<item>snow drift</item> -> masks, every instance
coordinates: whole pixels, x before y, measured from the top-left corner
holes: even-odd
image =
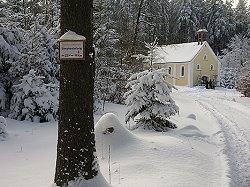
[[[95,129],[96,143],[97,147],[102,148],[100,147],[106,146],[104,147],[109,146],[119,148],[126,145],[130,143],[134,140],[136,139],[136,137],[124,127],[118,119],[116,115],[112,113],[108,113],[104,115],[103,115],[97,123]]]

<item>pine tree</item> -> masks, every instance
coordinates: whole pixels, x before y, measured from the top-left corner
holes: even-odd
[[[43,26],[36,23],[30,27],[31,28],[30,32],[26,35],[27,43],[23,47],[21,51],[22,55],[21,55],[19,60],[12,63],[12,65],[9,71],[11,75],[14,79],[18,79],[29,73],[28,72],[33,69],[41,76],[45,76],[45,83],[54,82],[52,83],[58,82],[59,71],[58,52],[58,47],[56,39],[52,36],[48,34],[48,30]]]
[[[175,104],[174,100],[170,97],[170,92],[172,92],[172,85],[164,80],[168,75],[166,71],[162,70],[153,70],[153,63],[158,59],[155,50],[157,47],[157,43],[156,39],[153,43],[146,43],[146,47],[148,50],[148,55],[134,55],[138,59],[142,58],[144,62],[148,64],[149,70],[144,71],[135,74],[130,77],[126,86],[130,90],[125,93],[124,97],[126,98],[125,104],[129,107],[125,116],[125,120],[127,123],[131,119],[135,121],[137,125],[133,128],[143,127],[145,129],[153,129],[157,131],[165,131],[169,128],[176,128],[177,126],[168,120],[172,116],[179,112],[179,108]]]
[[[0,112],[6,109],[7,103],[7,97],[6,90],[5,90],[3,85],[0,81]]]
[[[244,68],[247,61],[249,60],[250,56],[250,39],[245,37],[235,35],[231,40],[226,49],[223,50],[223,55],[221,61],[223,67],[233,68],[237,69],[237,75],[241,72],[242,68]]]
[[[44,77],[40,76],[37,76],[35,70],[30,70],[28,75],[23,76],[20,84],[14,86],[14,94],[11,100],[10,112],[9,117],[19,120],[26,120],[36,122],[40,122],[53,121],[57,120],[59,101],[58,102],[59,96],[59,91],[57,86],[51,83],[47,84],[43,82]]]
[[[227,26],[226,28],[228,32],[228,34],[226,42],[228,43],[235,34],[236,24],[235,17],[234,19],[235,15],[235,14],[233,6],[233,0],[226,0],[225,4],[226,12]]]
[[[112,19],[112,10],[110,1],[102,1],[96,0],[94,5],[95,5],[94,19],[95,23],[94,41],[95,45],[95,59],[96,67],[95,90],[95,98],[103,101],[103,105],[106,100],[116,103],[121,103],[123,100],[123,94],[121,89],[119,85],[123,83],[125,87],[124,80],[125,76],[124,75],[124,71],[120,62],[120,51],[118,48],[119,37],[116,31],[114,26],[114,22]],[[98,103],[98,101],[95,102]]]
[[[235,9],[235,13],[236,27],[236,31],[235,31],[237,35],[239,35],[246,36],[249,22],[250,21],[247,9],[247,4],[246,0],[239,0],[237,5]]]
[[[171,98],[170,93],[172,90],[172,85],[165,81],[164,78],[168,74],[161,70],[157,70],[149,71],[147,70],[142,72],[132,75],[128,81],[127,87],[131,89],[125,94],[126,101],[127,107],[128,105],[128,110],[125,116],[125,121],[127,122],[132,119],[136,122],[136,126],[134,128],[142,127],[145,129],[152,129],[158,131],[167,131],[168,128],[176,128],[176,125],[169,121],[170,116],[172,116],[178,113],[179,109],[176,105],[173,99]]]
[[[6,0],[7,7],[8,11],[7,18],[10,23],[15,26],[22,29],[27,30],[29,29],[34,20],[34,16],[29,12],[30,8],[28,5],[30,3],[26,0]]]
[[[216,54],[220,54],[223,48],[224,49],[226,46],[226,42],[225,42],[227,38],[228,32],[226,29],[227,26],[226,11],[225,5],[224,5],[222,0],[210,0],[206,1],[206,27],[208,31],[209,35],[209,41],[208,41]]]
[[[12,94],[11,87],[13,83],[16,80],[12,80],[9,71],[10,68],[13,64],[14,63],[19,60],[20,56],[20,51],[23,45],[23,32],[16,28],[12,26],[5,28],[0,27],[0,112],[2,112],[9,109],[10,99],[10,98]]]
[[[225,68],[222,73],[221,77],[221,81],[220,85],[225,88],[230,89],[231,89],[235,88],[237,76],[236,71],[234,68]]]
[[[237,83],[236,89],[241,92],[244,96],[249,97],[250,97],[250,66],[247,67],[249,68],[245,68],[244,72],[242,74],[239,78],[239,81]]]
[[[180,43],[191,42],[195,40],[196,32],[199,28],[199,26],[200,24],[195,11],[194,12],[195,7],[193,7],[192,2],[189,0],[183,0],[179,15],[178,22],[178,31],[177,31],[179,34],[179,41]]]

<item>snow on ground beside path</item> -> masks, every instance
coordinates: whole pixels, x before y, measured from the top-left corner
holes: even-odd
[[[9,135],[8,140],[0,142],[0,186],[3,187],[42,187],[49,186],[53,181],[53,176],[55,165],[56,146],[57,136],[56,138],[57,128],[56,123],[52,123],[36,124],[28,122],[21,122],[9,119],[7,119],[7,125],[6,129]]]
[[[171,120],[178,125],[178,129],[172,130],[162,133],[138,129],[131,132],[126,129],[130,125],[124,123],[125,106],[107,103],[103,114],[112,112],[117,116],[117,118],[112,114],[106,114],[106,116],[111,116],[111,119],[104,116],[101,121],[97,122],[102,116],[100,115],[95,116],[96,128],[97,151],[100,165],[100,169],[104,177],[109,181],[108,162],[108,145],[110,145],[111,151],[111,182],[114,187],[122,186],[127,187],[150,187],[154,186],[159,187],[175,187],[179,186],[192,187],[209,186],[213,187],[242,186],[247,186],[250,178],[248,163],[250,163],[249,158],[250,126],[249,128],[250,113],[250,99],[241,97],[239,93],[234,90],[226,90],[222,89],[214,90],[208,90],[200,88],[187,88],[181,87],[173,93],[176,103],[180,108],[180,116],[174,116]],[[57,127],[57,123],[49,123],[39,124],[27,122],[19,122],[11,119],[7,119],[7,125],[6,129],[9,135],[7,141],[0,141],[0,186],[9,187],[44,187],[49,186],[53,183],[56,155]],[[116,134],[108,134],[104,135],[103,133],[110,125],[113,126]],[[95,181],[91,181],[91,183],[100,182],[102,179]]]
[[[96,125],[96,135],[98,155],[100,155],[101,170],[107,179],[109,177],[108,168],[108,154],[109,144],[111,147],[111,181],[114,186],[201,186],[227,186],[228,182],[226,176],[226,171],[225,160],[214,143],[207,139],[201,138],[209,136],[204,134],[196,127],[189,125],[179,130],[174,130],[170,132],[162,133],[140,130],[133,131],[134,135],[128,132],[117,119],[111,118],[110,114],[105,114]],[[178,117],[178,120],[187,124],[196,124],[197,122],[186,117]],[[114,126],[114,132],[110,134],[103,134],[106,129]],[[127,136],[121,136],[121,131],[125,131],[122,134]]]

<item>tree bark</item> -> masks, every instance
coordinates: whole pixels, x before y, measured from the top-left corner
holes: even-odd
[[[93,58],[93,21],[92,17],[93,5],[93,0],[61,0],[61,35],[70,30],[86,37],[85,56],[85,60],[69,61],[61,61],[60,72],[60,85],[59,118],[58,137],[57,152],[56,169],[54,182],[59,186],[67,186],[69,181],[79,178],[90,179],[96,176],[98,172],[97,163],[95,152],[94,128],[93,111],[94,74],[95,68]]]
[[[138,37],[139,27],[141,14],[143,6],[144,0],[140,0],[140,2],[137,15],[136,23],[135,27],[133,40],[132,44],[132,48],[131,53],[134,54],[135,54],[136,50],[135,47],[136,49],[137,35]]]

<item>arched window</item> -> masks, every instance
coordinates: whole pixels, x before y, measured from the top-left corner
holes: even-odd
[[[203,60],[206,61],[208,60],[208,58],[206,54],[203,56]]]
[[[185,67],[183,66],[181,66],[180,72],[180,76],[183,77],[184,77],[185,73]]]
[[[210,70],[214,70],[214,65],[212,64],[210,64]]]
[[[197,64],[196,69],[198,70],[202,70],[200,68],[200,64]]]

